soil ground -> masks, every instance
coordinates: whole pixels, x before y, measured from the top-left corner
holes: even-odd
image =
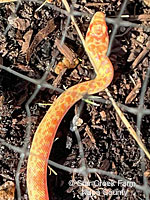
[[[80,39],[72,23],[67,24],[67,17],[64,12],[59,12],[59,9],[65,9],[60,1],[56,1],[52,3],[53,7],[43,6],[37,13],[36,11],[40,4],[33,2],[23,1],[15,14],[16,3],[0,4],[0,64],[12,69],[35,80],[41,78],[47,69],[48,74],[46,78],[47,82],[57,88],[66,89],[78,83],[92,79],[95,76],[94,71],[84,50]],[[83,146],[85,161],[88,167],[105,170],[121,176],[139,185],[143,185],[143,176],[147,177],[149,185],[150,169],[150,162],[146,157],[144,161],[145,163],[144,176],[141,167],[142,158],[141,160],[140,149],[116,113],[112,105],[95,101],[96,105],[85,101],[78,122],[78,128]],[[138,108],[143,84],[146,77],[150,55],[149,51],[150,47],[149,41],[150,25],[150,9],[143,1],[133,0],[129,0],[121,18],[129,22],[136,23],[140,27],[119,27],[114,38],[110,56],[115,72],[113,81],[108,88],[115,101],[130,107]],[[25,106],[37,86],[30,82],[10,73],[5,70],[0,70],[0,112],[1,110],[0,138],[11,145],[9,149],[3,142],[0,148],[0,185],[10,181],[16,185],[15,178],[16,172],[20,158],[20,154],[15,152],[11,147],[22,147],[27,137],[26,129],[28,121]],[[51,199],[61,200],[81,199],[146,199],[143,192],[132,187],[123,187],[115,179],[95,173],[88,176],[89,181],[115,182],[112,187],[106,185],[96,186],[90,186],[92,192],[100,191],[100,196],[82,194],[84,188],[77,185],[68,185],[69,181],[72,180],[72,174],[56,168],[52,167],[57,173],[57,175],[48,175],[48,186]],[[71,123],[73,118],[80,108],[81,100],[76,105],[72,107],[62,121],[57,133],[51,154],[49,159],[72,168],[77,168],[81,166],[81,157],[79,151],[79,147],[74,133],[71,128]],[[112,19],[116,17],[119,13],[123,4],[123,0],[101,1],[100,5],[98,0],[92,1],[78,1],[73,4],[75,10],[83,14],[76,17],[77,23],[84,37],[85,36],[92,14],[99,10],[105,13],[107,17]],[[46,88],[42,88],[38,94],[33,100],[30,105],[31,119],[32,124],[30,134],[28,149],[30,148],[35,130],[49,107],[49,105],[40,105],[39,103],[52,104],[55,99],[60,95],[61,92]],[[57,75],[54,71],[56,64],[63,59],[62,52],[59,51],[55,44],[56,38],[60,39],[65,33],[65,45],[70,48],[74,55],[79,59],[79,63],[75,69],[64,70],[61,75]],[[150,111],[149,115],[145,115],[141,120],[141,133],[142,141],[150,152]],[[25,158],[20,171],[20,186],[22,199],[28,199],[26,183],[26,174],[27,158]],[[137,126],[137,115],[124,110],[124,114],[135,130]],[[144,98],[144,108],[150,108],[150,88],[148,83]],[[121,191],[123,188],[127,193],[126,197],[117,193],[113,195],[113,191]],[[102,92],[94,96],[101,96],[103,100],[109,100],[105,92]],[[78,174],[73,174],[76,181],[83,181],[83,177]],[[114,28],[112,24],[107,23],[110,37]],[[50,20],[54,20],[51,29],[44,29]],[[16,189],[14,199],[18,199]]]

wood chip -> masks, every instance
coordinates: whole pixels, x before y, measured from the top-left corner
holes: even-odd
[[[56,89],[57,87],[60,83],[62,79],[62,77],[65,73],[67,69],[68,68],[63,68],[65,69],[62,69],[56,78],[53,82],[52,87],[53,85]],[[52,90],[51,92],[53,92]]]
[[[30,21],[28,19],[24,19],[17,17],[11,16],[7,18],[9,19],[8,20],[9,24],[13,26],[13,27],[18,29],[24,31],[30,26]]]
[[[7,182],[0,186],[0,200],[14,200],[15,190],[15,186],[14,182],[10,181],[7,181]]]
[[[36,34],[30,46],[27,51],[26,59],[27,63],[29,62],[32,55],[33,55],[34,51],[40,42],[51,33],[55,30],[56,26],[54,23],[54,19],[52,19],[48,21],[47,25]]]
[[[22,45],[22,49],[21,50],[24,55],[29,47],[30,42],[32,34],[33,34],[33,30],[28,30],[30,31],[27,31],[23,37],[24,41]]]
[[[4,101],[4,99],[5,99],[3,95],[1,96],[0,97],[0,109],[2,109]]]
[[[140,62],[150,50],[150,40],[149,42],[150,38],[148,38],[148,42],[146,44],[146,48],[145,46],[142,52],[141,52],[132,64],[131,67],[133,70]]]
[[[142,14],[138,16],[138,20],[143,21],[150,21],[150,14]]]
[[[135,86],[126,98],[125,103],[126,104],[130,104],[136,97],[139,92],[139,90],[141,87],[141,81],[142,80],[138,79],[137,84]]]
[[[21,64],[20,64],[19,63],[15,66],[17,66],[17,68],[21,69],[23,71],[34,73],[34,72],[31,67],[30,69],[30,66]]]
[[[87,125],[85,129],[85,130],[92,142],[92,143],[96,144],[96,142],[93,136],[93,135],[90,130],[89,126]]]
[[[76,124],[74,124],[78,127],[80,127],[83,123],[83,119],[79,118],[76,120]]]
[[[115,113],[116,119],[116,124],[119,130],[121,131],[123,126],[123,124],[120,118],[117,113]],[[115,138],[114,141],[116,138],[115,136]],[[113,138],[113,135],[112,136]]]
[[[106,112],[105,111],[101,111],[100,114],[103,121],[106,121]]]

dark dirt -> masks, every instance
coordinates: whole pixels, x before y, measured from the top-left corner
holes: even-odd
[[[61,38],[64,33],[67,22],[67,18],[65,14],[61,13],[54,8],[44,6],[38,12],[34,12],[40,5],[32,2],[22,2],[15,15],[13,12],[17,3],[0,4],[0,64],[10,68],[22,74],[34,79],[38,79],[42,77],[43,73],[47,70],[48,74],[46,78],[47,82],[52,85],[63,90],[81,82],[94,78],[94,72],[92,67],[82,46],[81,41],[72,23],[68,25],[65,42],[65,44],[75,52],[80,61],[76,68],[67,70],[55,81],[57,76],[54,72],[54,66],[64,57],[55,46],[55,38]],[[78,129],[84,149],[84,155],[87,167],[100,169],[114,173],[134,182],[139,185],[143,185],[143,173],[141,169],[141,160],[139,147],[135,141],[129,133],[116,113],[112,105],[100,103],[95,101],[99,106],[95,106],[89,103],[84,103],[80,117]],[[130,0],[123,14],[125,20],[136,23],[147,28],[142,28],[120,27],[118,30],[114,39],[110,59],[113,64],[115,72],[114,79],[108,89],[109,89],[115,101],[135,108],[139,106],[140,95],[148,67],[150,56],[149,49],[146,53],[140,60],[138,57],[145,47],[149,48],[147,42],[149,41],[150,25],[150,17],[145,17],[150,15],[150,9],[143,2],[136,0]],[[0,137],[10,144],[15,147],[22,147],[26,136],[26,128],[28,121],[25,108],[25,105],[35,89],[35,85],[2,69],[0,72],[0,113],[1,111]],[[74,133],[70,130],[71,122],[81,104],[81,101],[72,107],[62,121],[56,136],[58,139],[54,143],[50,158],[51,160],[69,167],[76,168],[81,167],[81,158],[79,152],[79,147]],[[76,185],[69,186],[68,182],[72,179],[72,174],[56,168],[52,167],[58,175],[48,175],[48,183],[51,199],[61,200],[80,199],[89,199],[81,195],[83,188]],[[106,16],[112,18],[117,17],[122,5],[123,1],[104,1],[102,6],[97,5],[98,0],[93,1],[78,1],[74,6],[76,11],[83,12],[88,15],[75,17],[79,27],[83,35],[85,36],[92,14],[99,10],[104,12]],[[94,196],[90,199],[146,199],[142,191],[137,190],[133,187],[124,187],[127,192],[127,197],[118,194],[112,195],[110,193],[116,190],[120,191],[123,189],[122,185],[118,185],[117,180],[106,176],[98,175],[95,173],[88,176],[90,181],[101,180],[115,183],[112,187],[104,186],[89,186],[95,191],[100,191],[100,196]],[[31,144],[34,133],[49,106],[39,106],[38,103],[53,103],[54,99],[58,97],[61,93],[43,87],[30,105],[32,127],[29,140]],[[20,155],[9,148],[2,144],[0,148],[0,185],[10,180],[15,182],[15,176],[18,163],[20,159]],[[27,64],[26,57],[26,53],[22,52],[23,43],[27,40],[23,37],[29,30],[33,30],[29,46],[39,31],[45,27],[50,19],[53,19],[56,28],[50,33],[35,47],[31,57]],[[142,140],[150,153],[150,130],[149,126],[150,120],[150,111],[148,115],[144,116],[141,121],[141,134]],[[28,199],[26,187],[26,173],[27,157],[21,167],[20,176],[20,186],[22,199]],[[137,116],[126,111],[124,113],[126,117],[135,130],[137,126]],[[144,99],[144,108],[150,108],[150,90],[148,84]],[[148,172],[150,169],[150,163],[146,156],[145,162],[146,168],[143,172]],[[78,174],[73,174],[76,181],[83,181],[83,177]],[[59,8],[64,8],[61,3],[58,1],[52,4]],[[109,99],[104,91],[99,94],[105,100]],[[109,35],[111,36],[113,25],[108,24]],[[15,19],[15,21],[7,20],[12,14]],[[4,35],[10,21],[12,25]],[[150,172],[146,176],[150,185]],[[14,199],[18,199],[16,191]],[[140,21],[140,15],[145,15]],[[18,18],[22,19],[27,21],[18,21]],[[53,66],[52,59],[56,58]],[[104,188],[107,194],[103,195]],[[135,88],[138,82],[139,87]]]

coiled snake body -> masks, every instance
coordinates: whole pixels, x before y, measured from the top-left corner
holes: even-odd
[[[59,125],[62,119],[71,106],[83,97],[86,94],[93,94],[101,91],[105,89],[111,82],[113,78],[113,67],[109,59],[106,55],[107,50],[108,46],[108,37],[107,28],[105,20],[104,14],[98,11],[93,17],[89,26],[86,36],[85,40],[88,52],[90,56],[94,62],[94,69],[96,73],[96,79],[92,80],[78,84],[68,89],[60,95],[56,101],[52,105],[49,109],[39,125],[35,134],[32,144],[28,161],[27,170],[27,185],[29,197],[30,200],[49,200],[48,192],[47,187],[47,162],[52,146],[55,135]]]

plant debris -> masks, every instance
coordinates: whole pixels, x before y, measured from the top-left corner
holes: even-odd
[[[32,55],[34,51],[41,41],[51,33],[55,30],[56,26],[54,23],[54,19],[52,19],[48,21],[46,26],[41,30],[37,33],[32,42],[30,46],[27,51],[26,59],[27,63],[29,62]]]

